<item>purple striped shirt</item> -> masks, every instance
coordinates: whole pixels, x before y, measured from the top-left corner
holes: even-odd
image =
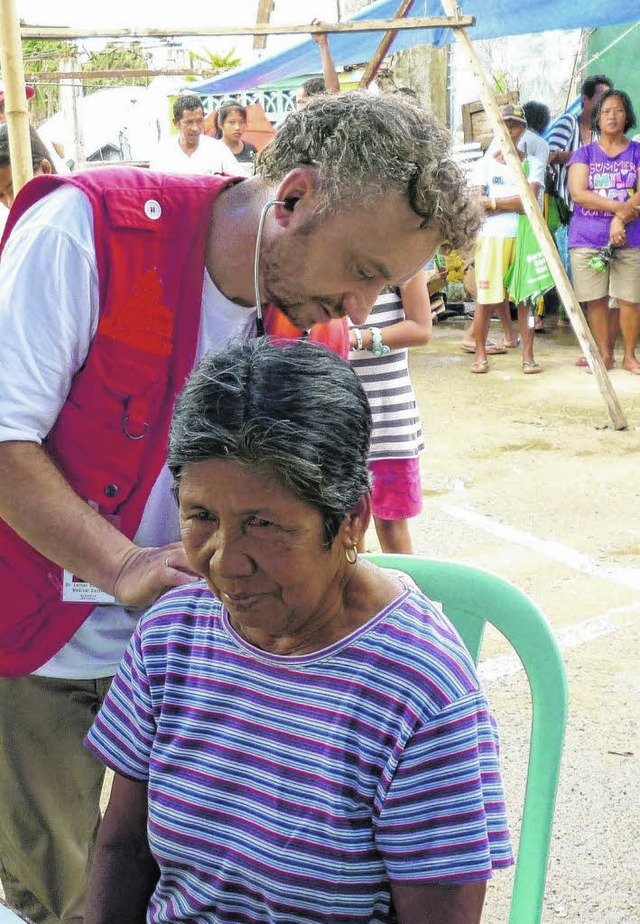
[[[470,657],[449,623],[420,592],[409,589],[368,623],[331,647],[298,658],[273,655],[253,648],[236,634],[222,608],[203,583],[175,590],[161,599],[142,619],[86,743],[102,761],[123,775],[149,782],[149,844],[162,873],[147,913],[149,924],[190,920],[220,924],[338,922],[342,924],[378,924],[392,921],[390,882],[420,883],[479,881],[512,861],[498,761],[497,734]]]

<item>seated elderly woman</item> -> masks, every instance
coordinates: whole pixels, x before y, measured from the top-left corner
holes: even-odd
[[[112,793],[98,838],[85,924],[161,922],[295,922],[476,924],[480,919],[487,878],[512,861],[499,768],[497,733],[471,659],[451,624],[404,574],[380,569],[357,555],[357,546],[370,520],[368,459],[371,416],[364,392],[349,365],[325,349],[302,342],[284,349],[259,339],[204,358],[176,403],[168,458],[179,503],[182,537],[190,564],[204,579],[166,594],[143,616],[107,698],[87,738],[89,748],[116,773]]]

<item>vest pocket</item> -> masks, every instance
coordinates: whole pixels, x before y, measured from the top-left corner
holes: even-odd
[[[87,413],[68,401],[60,415],[54,429],[45,443],[45,447],[77,494],[104,515],[113,516],[128,498],[138,481],[143,457],[147,448],[147,439],[132,439],[126,432],[127,423],[124,413],[120,413],[107,426],[103,419]]]

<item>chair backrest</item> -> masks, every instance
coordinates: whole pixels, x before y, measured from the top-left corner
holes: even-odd
[[[532,708],[532,721],[528,767],[518,852],[510,911],[509,924],[540,924],[553,819],[567,716],[568,693],[565,668],[559,648],[546,617],[526,594],[508,581],[490,572],[458,562],[433,560],[419,556],[388,554],[369,554],[367,559],[382,567],[395,568],[409,574],[424,593],[435,602],[440,602],[477,663],[486,622],[492,624],[509,641],[522,663],[530,685]]]
[[[21,922],[27,922],[27,919],[20,917],[17,913],[13,911],[0,898],[0,924],[21,924]]]

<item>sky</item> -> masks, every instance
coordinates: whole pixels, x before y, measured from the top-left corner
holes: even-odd
[[[122,28],[206,27],[212,25],[227,27],[251,24],[255,22],[258,0],[191,0],[183,5],[159,3],[155,0],[111,0],[107,3],[73,0],[15,0],[17,16],[28,25],[61,25],[79,29]],[[335,22],[337,18],[338,0],[276,0],[271,19],[273,24],[309,24],[314,18]],[[222,54],[234,47],[243,64],[251,63],[257,55],[252,48],[253,39],[249,37],[211,37],[201,39],[184,39],[186,47],[194,47],[200,43],[216,53]],[[264,54],[272,54],[300,40],[301,36],[270,36]]]

